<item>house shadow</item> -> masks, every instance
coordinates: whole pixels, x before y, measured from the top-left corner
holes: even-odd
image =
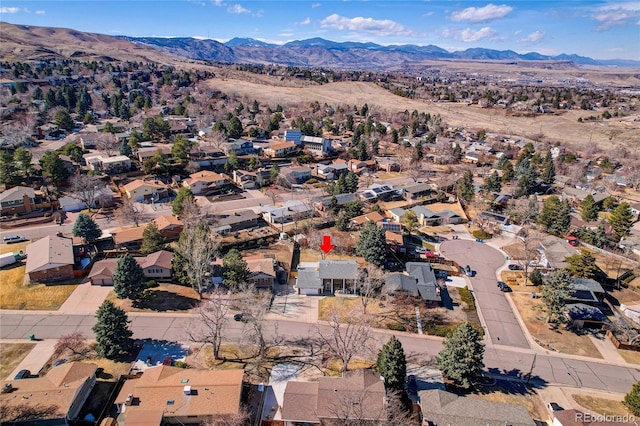
[[[449,294],[447,286],[446,285],[440,287],[440,294],[442,305],[442,306],[448,310],[453,310],[455,305],[453,300]]]

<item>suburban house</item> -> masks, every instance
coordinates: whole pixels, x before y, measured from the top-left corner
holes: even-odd
[[[474,426],[499,425],[522,426],[532,426],[536,424],[523,406],[488,401],[477,397],[465,397],[441,390],[433,389],[431,390],[423,390],[418,393],[423,420],[422,425],[427,426],[456,425]]]
[[[336,292],[347,293],[355,293],[355,288],[358,276],[358,270],[356,261],[338,260],[322,260],[318,262],[304,262],[299,264],[295,288],[298,294],[335,294]]]
[[[562,191],[561,197],[570,201],[575,205],[579,205],[588,195],[592,195],[596,204],[600,204],[610,195],[605,192],[599,192],[569,187],[565,187]]]
[[[171,279],[173,253],[161,249],[160,251],[150,254],[145,257],[138,257],[134,258],[138,264],[142,267],[145,277],[152,279],[162,279],[166,280]],[[95,262],[88,276],[93,285],[100,285],[104,286],[113,285],[113,274],[116,269],[118,258],[109,258]]]
[[[0,213],[3,215],[12,215],[18,213],[29,213],[34,210],[37,209],[36,196],[34,189],[22,186],[16,186],[0,193]]]
[[[169,190],[166,186],[151,182],[150,182],[137,179],[123,186],[123,188],[128,197],[135,201],[139,201],[152,200],[156,201],[169,195]]]
[[[143,239],[143,234],[146,226],[141,226],[135,227],[122,227],[110,230],[116,248],[126,248],[130,249],[135,250],[139,249]]]
[[[244,170],[234,170],[233,175],[233,182],[240,188],[245,190],[248,189],[255,189],[263,186],[269,183],[271,179],[270,176],[270,170],[263,169],[252,172]]]
[[[373,184],[361,193],[362,198],[367,201],[374,201],[376,200],[389,201],[397,196],[397,192],[389,185]]]
[[[262,217],[268,224],[275,225],[281,225],[292,222],[298,219],[308,218],[313,216],[314,212],[313,208],[307,204],[296,200],[290,200],[283,203],[280,207],[272,205],[262,206],[261,211]]]
[[[317,210],[322,211],[326,211],[331,205],[334,196],[338,207],[341,207],[347,204],[347,203],[356,201],[359,199],[355,193],[345,193],[332,196],[328,196],[312,200],[313,205]]]
[[[420,297],[427,306],[438,306],[442,303],[441,293],[441,289],[437,282],[436,276],[431,264],[420,262],[407,262],[405,267],[406,271],[403,273],[392,273],[387,275],[385,286],[389,294],[394,295],[403,292],[414,297]]]
[[[303,135],[300,140],[303,145],[305,150],[309,151],[313,156],[321,157],[327,155],[331,150],[331,140],[320,137],[316,137]]]
[[[327,165],[321,164],[317,164],[317,175],[327,180],[333,180],[338,179],[341,174],[346,174],[348,171],[348,167],[347,163],[336,163]]]
[[[375,160],[377,164],[378,169],[388,173],[393,172],[400,172],[400,162],[396,158],[390,157],[376,157]]]
[[[430,195],[435,189],[433,185],[428,183],[415,183],[417,184],[410,185],[404,188],[404,198],[408,200],[413,200]]]
[[[301,145],[302,134],[300,130],[298,129],[286,129],[284,133],[284,140],[288,141],[292,141],[297,145]]]
[[[110,189],[108,185],[103,186],[105,187],[96,188],[94,196],[94,201],[92,206],[88,206],[85,202],[77,198],[77,195],[72,193],[58,199],[60,209],[66,212],[71,212],[80,211],[89,207],[94,208],[108,207],[113,205],[114,192]]]
[[[456,212],[449,210],[444,210],[436,212],[423,206],[416,206],[409,209],[415,214],[418,221],[421,226],[436,226],[444,224],[457,224],[463,222],[464,219]],[[394,208],[387,211],[393,220],[401,224],[405,215],[407,210],[400,208]]]
[[[571,295],[567,301],[567,303],[581,303],[593,305],[599,304],[604,298],[606,294],[600,283],[592,279],[580,278],[571,278],[570,282],[573,289]]]
[[[567,311],[566,313],[570,326],[577,329],[590,328],[601,328],[610,321],[608,319],[599,308],[582,303],[566,304]]]
[[[157,154],[158,151],[167,156],[171,154],[171,145],[160,145],[146,146],[142,145],[138,150],[136,154],[138,159],[142,163]]]
[[[312,177],[311,174],[311,168],[304,166],[298,166],[296,167],[284,167],[280,169],[280,174],[286,178],[290,183],[303,183]]]
[[[290,154],[298,150],[298,146],[292,141],[287,141],[285,142],[275,142],[270,144],[265,148],[263,150],[265,156],[272,158],[280,158],[285,157]]]
[[[385,406],[385,388],[379,374],[371,370],[361,370],[345,373],[344,377],[320,377],[317,382],[288,381],[284,390],[281,413],[281,419],[285,426],[332,424],[342,424],[348,420],[357,419],[362,423],[374,425],[387,421]]]
[[[153,220],[157,226],[158,230],[165,238],[169,240],[173,240],[178,239],[182,231],[184,226],[181,220],[175,216],[169,215],[165,215],[157,217]]]
[[[241,139],[231,140],[223,143],[221,147],[227,156],[232,150],[237,156],[253,154],[254,150],[252,142],[247,140]]]
[[[0,395],[0,405],[4,408],[0,412],[0,423],[4,424],[55,425],[68,425],[77,419],[81,409],[85,403],[96,383],[96,371],[98,366],[90,363],[76,362],[68,362],[51,368],[44,376],[26,379],[5,381],[3,391]],[[20,413],[29,413],[28,421],[22,419],[16,420],[5,416],[15,415],[16,411]]]
[[[226,370],[209,370],[187,369],[164,365],[146,369],[141,375],[126,380],[114,403],[119,414],[117,423],[122,426],[136,425],[195,424],[211,423],[215,421],[222,421],[239,413],[244,371],[240,369]]]
[[[538,251],[539,253],[539,260],[538,265],[542,268],[550,270],[566,268],[568,264],[565,259],[574,254],[578,253],[578,250],[570,245],[566,240],[552,235],[546,235],[541,239]]]
[[[35,282],[47,282],[68,280],[73,278],[74,256],[72,239],[59,236],[53,236],[49,235],[28,245],[26,248],[27,259],[25,272],[29,277],[30,281]]]
[[[131,162],[130,158],[124,155],[117,155],[119,156],[107,157],[101,157],[100,166],[101,170],[105,172],[110,174],[128,172],[131,168]]]
[[[241,211],[236,211],[231,214],[215,215],[212,219],[215,224],[213,231],[222,234],[238,231],[245,229],[249,229],[257,227],[265,223],[260,221],[261,215],[258,214],[251,210],[239,210]]]
[[[377,223],[383,220],[384,216],[378,212],[371,212],[366,214],[352,218],[350,222],[352,229],[359,229],[368,222],[372,222]]]
[[[194,195],[205,195],[210,191],[223,187],[227,181],[227,177],[226,175],[209,171],[202,171],[189,175],[191,176],[182,182],[182,186],[189,188]]]
[[[375,160],[362,160],[350,159],[347,164],[348,170],[352,171],[357,174],[360,174],[366,171],[374,171],[378,168]],[[335,164],[339,164],[339,160],[337,160]]]
[[[274,266],[274,259],[265,257],[261,255],[257,255],[253,256],[243,257],[243,259],[247,264],[249,271],[246,281],[257,288],[272,288],[276,281],[276,274]]]

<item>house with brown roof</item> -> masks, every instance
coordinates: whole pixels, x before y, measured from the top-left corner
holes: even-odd
[[[134,258],[143,270],[145,277],[156,280],[161,279],[167,280],[171,278],[172,274],[172,266],[173,254],[165,250],[161,250],[150,254],[145,257],[138,257]],[[103,285],[101,286],[113,285],[113,275],[117,266],[118,258],[108,258],[95,262],[88,276],[93,285]]]
[[[376,223],[381,221],[385,218],[381,213],[377,212],[371,212],[366,214],[352,218],[351,221],[351,225],[353,229],[359,229],[368,222],[374,222]]]
[[[177,239],[182,231],[184,227],[183,223],[178,217],[170,215],[166,215],[157,217],[153,220],[157,226],[158,230],[166,239],[170,240]]]
[[[57,425],[67,425],[72,421],[77,420],[81,409],[96,383],[96,371],[98,366],[94,364],[78,362],[69,362],[52,368],[45,376],[26,379],[5,381],[3,391],[0,395],[0,404],[3,408],[0,412],[0,423],[4,424]],[[28,423],[19,417],[27,415]]]
[[[216,189],[223,187],[227,182],[227,175],[204,170],[190,175],[191,176],[182,182],[182,185],[190,189],[194,195],[198,195],[205,194],[210,191]]]
[[[344,423],[347,419],[373,425],[386,423],[384,383],[376,372],[369,370],[357,370],[346,373],[344,377],[322,377],[316,382],[289,381],[286,386],[283,397],[281,417],[285,425],[308,424],[330,424],[334,422]]]
[[[257,288],[272,288],[275,282],[276,276],[274,265],[274,259],[265,257],[261,255],[256,255],[254,256],[243,257],[249,270],[249,274],[247,277],[247,282],[254,285]]]
[[[263,151],[265,156],[273,158],[279,158],[284,157],[289,154],[298,150],[298,146],[292,141],[286,142],[282,141],[280,142],[275,142],[268,145]]]
[[[449,425],[481,426],[492,425],[532,426],[536,424],[530,416],[525,408],[518,405],[492,402],[473,396],[465,397],[441,390],[433,389],[418,392],[424,426]]]
[[[16,213],[28,213],[36,209],[36,195],[34,189],[22,186],[16,186],[0,193],[0,214],[5,215],[12,215]]]
[[[140,226],[136,227],[122,227],[110,230],[115,246],[119,248],[139,249],[141,243],[143,239],[143,234],[146,226]]]
[[[26,248],[27,259],[25,272],[28,276],[31,282],[49,282],[67,280],[73,278],[74,256],[72,239],[59,236],[50,236],[45,237],[30,244]]]
[[[155,183],[137,179],[123,186],[123,188],[128,197],[136,201],[153,200],[157,200],[168,196],[168,189],[166,186]]]
[[[122,426],[141,425],[149,426],[165,424],[198,424],[222,421],[239,413],[244,371],[240,369],[230,370],[209,370],[187,369],[164,365],[146,369],[140,376],[126,380],[114,403],[119,414],[117,423]]]

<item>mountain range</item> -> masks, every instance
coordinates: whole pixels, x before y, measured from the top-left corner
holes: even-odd
[[[337,42],[319,38],[292,41],[283,45],[272,44],[249,38],[234,38],[224,43],[209,39],[114,36],[84,32],[71,29],[18,25],[1,22],[2,32],[0,39],[0,56],[5,60],[30,60],[72,58],[82,59],[152,61],[163,63],[173,63],[187,60],[210,61],[221,63],[270,64],[305,67],[315,67],[382,71],[387,70],[406,70],[422,66],[427,61],[502,61],[506,63],[541,64],[552,62],[554,67],[573,67],[581,65],[639,67],[640,61],[624,60],[597,60],[582,56],[566,54],[550,56],[534,52],[519,54],[511,50],[498,50],[475,48],[451,52],[437,46],[399,45],[385,46],[373,43],[347,42]]]
[[[607,66],[639,66],[640,62],[631,60],[598,60],[573,54],[564,54],[553,56],[545,55],[535,52],[519,54],[511,50],[497,50],[481,48],[471,48],[461,51],[450,52],[435,45],[420,46],[416,45],[391,45],[385,46],[372,43],[346,42],[336,42],[320,38],[314,38],[289,42],[283,45],[272,44],[249,38],[234,38],[224,43],[209,39],[180,38],[138,37],[120,36],[132,42],[156,47],[176,55],[193,59],[232,63],[263,64],[277,63],[282,65],[374,69],[384,69],[392,65],[438,59],[459,60],[530,61],[568,61],[578,65]]]

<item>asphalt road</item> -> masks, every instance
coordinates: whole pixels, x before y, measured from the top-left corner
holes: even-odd
[[[574,387],[583,387],[625,393],[640,379],[640,371],[632,368],[607,364],[605,360],[600,362],[584,360],[559,354],[536,354],[532,350],[491,346],[485,350],[485,364],[488,372],[497,377],[526,381],[531,371],[531,382],[540,386],[551,384]],[[0,327],[0,339],[27,339],[30,333],[34,333],[37,338],[53,339],[77,330],[88,336],[93,336],[91,329],[96,319],[91,315],[61,315],[53,313],[15,313],[3,312]],[[196,323],[196,316],[187,314],[168,314],[160,315],[131,313],[129,316],[134,337],[141,339],[149,338],[183,342],[189,340],[188,330],[193,330]],[[425,336],[402,334],[397,336],[402,343],[409,362],[421,364],[429,362],[443,348],[441,339]],[[285,336],[290,344],[302,345],[315,339],[319,333],[329,333],[327,326],[292,321],[268,322],[268,328],[272,334],[276,323],[279,336]],[[227,339],[237,341],[243,337],[242,323],[230,320]],[[391,332],[375,331],[375,350],[390,338]]]
[[[493,344],[497,344],[522,348],[531,348],[504,293],[499,290],[497,286],[496,270],[505,263],[505,256],[493,247],[474,241],[473,240],[449,240],[442,243],[439,250],[447,258],[455,261],[462,266],[468,265],[476,272],[475,276],[470,278],[471,284],[477,305],[484,319],[487,331]]]

